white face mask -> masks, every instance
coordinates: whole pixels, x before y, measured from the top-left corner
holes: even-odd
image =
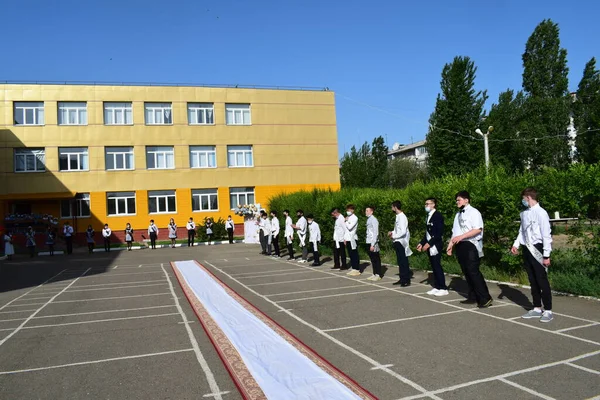
[[[426,205],[425,210],[428,214],[431,210],[432,209],[428,206],[427,207]]]
[[[349,216],[353,214],[353,212],[352,211],[348,211],[345,213]]]

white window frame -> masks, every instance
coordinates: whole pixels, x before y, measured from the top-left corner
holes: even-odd
[[[176,190],[160,190],[158,191],[148,191],[148,214],[173,214],[177,213],[177,207]],[[151,211],[151,199],[154,199],[156,207],[155,211]],[[172,199],[174,203],[174,209],[170,209],[169,204],[169,199]]]
[[[136,215],[137,210],[136,197],[136,192],[109,192],[106,194],[107,206],[107,216],[117,216]],[[110,209],[109,204],[110,200],[115,202],[115,213],[110,215],[109,211]],[[130,212],[129,207],[128,200],[133,198],[134,202],[133,204],[134,208],[133,212]],[[119,212],[119,200],[123,200],[124,212]]]
[[[59,153],[59,170],[62,172],[87,171],[89,171],[89,151],[87,147],[62,147],[58,149]],[[61,159],[63,156],[67,156],[67,169],[60,168]],[[76,160],[79,168],[71,168],[71,160]],[[81,168],[83,164],[84,156],[87,163],[87,168]],[[77,150],[84,150],[82,151],[75,151]]]
[[[82,218],[91,218],[91,202],[89,193],[78,193],[74,199],[61,200],[60,211],[61,219]],[[69,215],[63,215],[63,207],[64,202],[69,202]],[[87,203],[87,214],[84,214],[84,209],[81,205]],[[75,210],[75,215],[73,215],[73,207]],[[73,204],[70,203],[73,202]]]
[[[87,102],[58,102],[58,125],[88,125]]]
[[[210,188],[208,189],[192,189],[192,211],[196,212],[219,211],[218,188]],[[203,199],[207,200],[208,206],[207,209],[203,207]],[[216,202],[216,208],[212,208],[212,203],[213,197]],[[197,197],[198,207],[197,209],[194,205],[194,201]]]
[[[145,121],[146,125],[173,125],[172,103],[161,103],[147,102],[144,103],[145,113]],[[167,117],[171,121],[164,122]]]
[[[105,169],[109,171],[135,170],[135,164],[134,147],[105,147]],[[118,168],[117,165],[118,165],[117,160],[118,158],[122,158],[122,162],[123,168]],[[109,161],[112,157],[113,168],[109,168]],[[127,158],[130,157],[130,168],[127,168]]]
[[[226,112],[226,125],[251,125],[251,104],[225,104]]]
[[[243,205],[254,204],[256,199],[255,194],[255,187],[231,187],[229,190],[230,204],[231,210],[236,209],[238,205]],[[235,196],[236,200],[232,202],[232,198]],[[253,196],[252,197],[252,201],[250,201],[249,195]],[[239,190],[241,189],[246,189],[243,191]],[[235,189],[236,191],[231,192]]]
[[[45,148],[14,148],[14,173],[40,173],[46,171],[45,162]],[[23,160],[24,170],[17,170],[18,161],[16,161],[20,158],[24,159]],[[30,170],[28,168],[28,159],[33,158],[34,169]],[[40,163],[43,168],[38,168]]]
[[[133,125],[133,110],[131,102],[103,102],[103,109],[104,125]]]
[[[254,167],[253,150],[253,145],[227,145],[227,162],[229,168],[250,168]],[[243,163],[238,165],[238,157],[242,157]],[[248,165],[246,157],[248,154],[250,157],[250,162]],[[231,162],[233,156],[234,163]]]
[[[215,125],[214,110],[214,103],[188,103],[188,125]],[[197,122],[201,119],[206,122]]]
[[[216,146],[189,146],[190,154],[190,168],[195,169],[217,168],[216,150]],[[204,159],[206,162],[206,166],[202,166],[200,162]],[[194,166],[194,161],[195,161],[197,166]]]
[[[146,146],[146,168],[149,170],[154,170],[175,169],[175,161],[174,146]],[[170,154],[172,161],[172,166],[169,167],[167,161]],[[154,167],[150,167],[149,164],[150,156],[154,161]],[[159,167],[159,162],[161,159],[161,155],[164,162],[164,167]],[[165,150],[168,148],[169,150]]]
[[[19,126],[43,126],[45,123],[45,118],[44,102],[13,102],[13,119],[14,125]],[[32,122],[30,123],[27,122],[27,114],[28,110],[32,112]],[[23,123],[17,123],[16,115],[21,114],[22,119]]]

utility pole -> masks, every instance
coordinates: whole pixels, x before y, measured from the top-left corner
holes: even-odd
[[[488,138],[489,134],[493,131],[493,126],[489,126],[487,131],[485,134],[478,128],[474,131],[478,134],[483,137],[484,141],[484,148],[485,160],[486,172],[489,171],[489,149]]]

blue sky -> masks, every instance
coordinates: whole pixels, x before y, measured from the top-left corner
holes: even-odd
[[[336,92],[337,117],[340,153],[379,135],[387,136],[389,147],[395,142],[408,143],[425,138],[428,117],[433,110],[443,65],[457,55],[471,56],[478,68],[477,87],[489,92],[488,108],[506,88],[520,89],[521,84],[521,56],[527,38],[541,20],[549,17],[560,24],[562,45],[568,50],[571,90],[576,89],[585,63],[593,56],[600,57],[600,42],[596,28],[600,3],[593,1],[410,1],[389,1],[246,0],[182,1],[130,0],[85,2],[68,0],[52,2],[23,0],[3,2],[1,26],[5,39],[0,57],[0,80],[37,80],[224,83],[329,87]]]

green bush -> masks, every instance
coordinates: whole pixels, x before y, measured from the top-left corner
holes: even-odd
[[[216,240],[223,239],[227,238],[227,231],[225,227],[225,223],[226,221],[221,218],[217,220],[213,219],[213,223],[212,230],[213,231],[212,240]],[[197,227],[197,239],[201,242],[208,241],[208,236],[206,233],[206,222],[209,217],[205,217],[202,224]]]

